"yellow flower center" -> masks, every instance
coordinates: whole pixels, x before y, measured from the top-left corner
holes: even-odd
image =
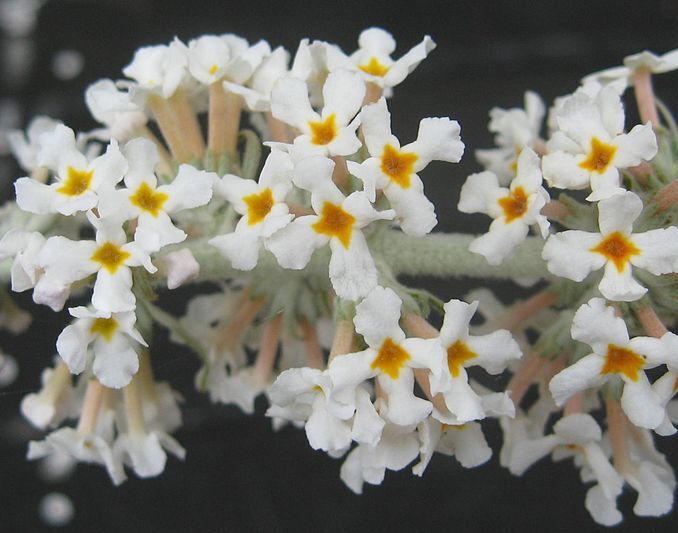
[[[579,166],[587,171],[594,172],[601,174],[605,172],[613,159],[617,149],[616,147],[601,141],[594,136],[591,140],[591,150],[586,159],[578,164]]]
[[[477,354],[470,350],[466,343],[458,340],[456,342],[447,348],[447,360],[450,373],[454,378],[459,377],[464,364],[467,361],[477,357]]]
[[[351,240],[353,226],[356,220],[351,214],[343,210],[341,207],[326,201],[323,206],[319,220],[311,226],[317,233],[337,238],[346,249],[348,248]]]
[[[91,260],[100,264],[113,275],[118,269],[129,258],[131,254],[112,243],[106,242],[96,250],[94,254],[91,256]]]
[[[153,216],[156,217],[169,197],[166,193],[160,192],[150,187],[146,182],[142,182],[134,194],[129,199],[131,203],[140,209],[149,213]]]
[[[371,369],[379,369],[382,373],[386,374],[395,380],[399,377],[401,369],[410,358],[409,353],[393,342],[391,338],[387,338],[383,343],[376,357],[371,365]]]
[[[210,75],[214,75],[217,71],[219,67],[215,64],[214,64],[209,68],[208,72]]]
[[[116,320],[112,318],[97,318],[92,324],[90,328],[90,333],[95,334],[101,335],[106,341],[110,342],[116,330],[117,330],[118,324]]]
[[[632,242],[619,232],[614,232],[601,241],[598,245],[591,249],[590,251],[602,254],[610,261],[612,261],[619,272],[623,271],[627,263],[631,257],[640,254],[640,250]]]
[[[311,143],[318,145],[325,145],[330,143],[337,135],[337,129],[335,121],[335,114],[331,113],[324,121],[310,121],[308,122],[311,132]]]
[[[387,143],[384,148],[381,158],[381,171],[385,174],[394,182],[398,184],[401,188],[406,189],[410,187],[410,177],[413,172],[413,167],[418,158],[417,154],[411,153],[404,153],[395,148]]]
[[[644,357],[630,350],[610,344],[609,343],[604,365],[600,374],[616,373],[625,375],[634,382],[638,380],[638,373],[642,368],[645,362]]]
[[[69,166],[67,169],[67,175],[61,186],[57,190],[57,192],[68,196],[78,196],[89,190],[90,185],[94,171],[88,170],[80,170]]]
[[[270,212],[274,204],[271,188],[267,188],[260,193],[256,193],[243,197],[243,201],[247,207],[248,225],[254,225],[260,223]]]
[[[506,223],[509,223],[516,219],[522,218],[522,216],[526,213],[528,204],[528,197],[523,188],[518,186],[506,196],[497,200],[504,213]]]
[[[358,66],[359,69],[367,74],[379,77],[383,77],[389,71],[389,67],[382,64],[376,57],[372,56],[368,62],[364,64]]]

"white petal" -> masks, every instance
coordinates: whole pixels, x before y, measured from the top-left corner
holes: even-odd
[[[629,337],[625,322],[621,317],[616,316],[614,307],[608,306],[602,298],[593,298],[578,308],[574,316],[571,330],[572,338],[588,344],[593,347],[595,352],[601,355],[606,355],[608,343],[623,347],[628,345]]]
[[[651,124],[648,122],[647,124],[634,126],[629,133],[620,136],[614,139],[613,143],[617,148],[614,158],[614,165],[619,168],[625,168],[637,165],[644,161],[650,161],[657,153],[658,148],[656,138]]]
[[[343,244],[336,239],[329,241],[332,252],[329,264],[329,276],[336,294],[340,297],[350,300],[356,300],[367,295],[373,289],[377,286],[377,270],[366,241],[361,231],[353,229],[349,247],[345,248]]]
[[[293,78],[283,78],[278,81],[274,87],[271,94],[271,110],[274,117],[281,121],[296,127],[305,126],[308,121],[317,120],[317,115],[312,109],[309,101],[307,85],[303,81]]]
[[[361,126],[366,145],[370,154],[376,157],[381,155],[385,144],[391,143],[394,138],[391,133],[391,118],[387,106],[385,98],[382,97],[375,103],[365,106],[360,113]],[[394,147],[399,148],[399,143]]]
[[[605,359],[595,354],[589,354],[572,365],[566,368],[552,378],[549,384],[549,389],[556,403],[560,406],[570,397],[574,394],[580,391],[585,390],[603,382],[604,378],[601,374]]]
[[[496,219],[492,223],[488,232],[472,241],[469,246],[469,250],[484,256],[489,264],[494,265],[498,265],[513,252],[517,245],[521,243],[528,234],[529,228],[522,220],[517,219],[507,224],[503,219]]]
[[[652,389],[644,372],[640,371],[638,377],[637,381],[626,379],[621,399],[621,406],[631,422],[637,426],[642,428],[653,429],[660,425],[664,419],[665,413],[664,408],[659,397]]]
[[[547,262],[547,268],[552,274],[578,281],[583,281],[590,272],[602,268],[606,261],[605,257],[601,254],[591,252],[590,249],[596,246],[603,239],[600,234],[574,230],[569,230],[551,235],[547,240],[542,251],[542,256]]]
[[[344,125],[348,124],[357,113],[361,106],[365,92],[365,84],[360,76],[347,70],[340,70],[329,74],[323,87],[323,97],[324,101],[323,118],[324,118],[335,112],[338,124]]]
[[[630,235],[632,230],[632,224],[640,214],[643,208],[642,200],[635,194],[629,191],[613,195],[615,196],[601,200],[598,205],[599,213],[599,226],[602,234],[605,235],[618,231],[625,235]]]
[[[95,340],[94,349],[95,357],[93,365],[93,372],[98,379],[104,386],[117,389],[128,385],[132,378],[138,370],[139,366],[138,356],[135,350],[131,347],[127,338],[123,335],[119,333],[114,335],[110,342],[102,339]]]
[[[493,191],[500,190],[499,182],[497,176],[492,172],[486,171],[468,176],[460,192],[460,198],[457,208],[464,213],[488,213],[489,195],[492,191],[492,199],[495,195]]]
[[[23,177],[16,180],[14,184],[17,204],[21,209],[32,213],[43,214],[49,213],[54,211],[53,202],[57,194],[55,188],[49,186],[27,177]]]
[[[443,440],[452,440],[454,444],[454,453],[456,458],[464,468],[473,468],[487,462],[492,457],[492,450],[487,443],[480,424],[474,423],[468,423],[463,426],[449,427]]]
[[[419,236],[427,234],[434,228],[437,223],[437,219],[434,206],[420,189],[415,184],[406,189],[394,184],[385,189],[385,194],[397,216],[396,219],[405,233]],[[415,174],[410,177],[411,182],[419,179]]]
[[[604,275],[598,287],[602,295],[609,300],[614,301],[634,301],[640,299],[648,290],[644,287],[633,278],[631,265],[627,263],[623,271],[619,272],[617,268],[611,261],[606,264]]]
[[[623,520],[623,516],[616,506],[616,501],[608,498],[605,494],[600,485],[596,485],[587,491],[585,502],[585,506],[595,521],[600,524],[609,527],[617,525]]]
[[[198,170],[190,165],[182,164],[179,168],[176,178],[171,184],[158,187],[158,191],[166,193],[169,197],[163,207],[166,212],[170,213],[184,209],[188,209],[204,205],[211,199],[212,193],[212,184],[217,177],[215,173]]]
[[[418,158],[414,164],[414,169],[417,173],[434,160],[456,163],[460,161],[464,151],[464,145],[460,138],[460,127],[457,121],[445,118],[426,118],[421,120],[416,141],[404,147],[404,151],[417,153]]]
[[[356,314],[353,321],[357,332],[363,336],[368,345],[376,349],[380,348],[385,339],[390,337],[398,345],[406,336],[399,327],[400,313],[402,301],[392,289],[379,286],[371,291],[369,295],[356,306]]]
[[[411,49],[391,66],[384,77],[384,87],[394,87],[403,81],[407,76],[411,72],[417,67],[422,60],[426,58],[429,52],[433,50],[436,46],[435,42],[427,34],[422,41]]]
[[[115,313],[135,310],[136,299],[132,291],[132,274],[129,268],[122,266],[112,275],[104,269],[100,270],[97,276],[92,297],[92,303],[97,310]]]
[[[646,232],[633,235],[633,242],[641,251],[640,255],[631,257],[630,260],[633,265],[644,269],[656,275],[666,274],[678,271],[678,229],[675,225],[670,227],[651,230]]]
[[[208,241],[209,244],[218,248],[221,254],[232,262],[233,267],[242,270],[251,270],[257,265],[260,245],[259,235],[257,231],[252,231],[238,224],[239,228],[235,231],[229,234],[221,235],[213,238]]]
[[[88,330],[91,323],[89,320],[83,320],[67,326],[58,337],[56,343],[56,347],[59,354],[73,374],[80,374],[85,368],[87,360],[87,349],[92,337]]]
[[[328,238],[315,232],[310,226],[316,222],[319,217],[311,215],[299,217],[270,237],[265,243],[265,247],[274,254],[279,264],[284,268],[299,270],[304,268],[308,264],[315,249],[322,246],[328,242]]]
[[[571,154],[561,151],[546,154],[542,159],[542,165],[543,177],[551,187],[566,189],[582,189],[588,187],[590,182],[590,173],[579,165],[579,158]]]

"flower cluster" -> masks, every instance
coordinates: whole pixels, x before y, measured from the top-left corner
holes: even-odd
[[[524,109],[493,109],[489,126],[498,147],[475,152],[485,171],[467,177],[457,206],[462,213],[487,213],[494,221],[481,236],[431,234],[438,218],[421,176],[432,161],[459,163],[464,151],[458,122],[448,117],[422,118],[416,136],[403,143],[393,133],[388,99],[436,46],[429,36],[395,60],[395,39],[381,28],[364,30],[351,54],[328,42],[302,40],[294,56],[263,41],[252,44],[234,34],[214,35],[138,49],[120,81],[100,80],[89,87],[84,98],[100,128],[77,134],[64,124],[42,117],[10,138],[26,176],[15,180],[16,200],[2,209],[0,259],[8,259],[4,273],[14,292],[33,290],[33,301],[59,311],[69,302],[72,319],[56,340],[56,363],[43,373],[41,389],[23,398],[22,412],[35,427],[54,430],[29,446],[29,459],[65,453],[78,460],[103,464],[115,484],[123,482],[127,465],[141,478],[161,474],[169,452],[182,459],[185,452],[170,434],[182,425],[177,393],[153,376],[151,339],[157,326],[201,359],[195,385],[215,402],[236,405],[249,414],[263,394],[275,428],[291,423],[304,429],[311,447],[343,460],[340,477],[354,492],[383,481],[386,471],[407,468],[422,476],[435,452],[455,456],[464,468],[479,466],[492,457],[480,421],[498,417],[505,434],[499,461],[518,476],[543,456],[573,457],[585,482],[593,481],[585,502],[595,521],[609,525],[622,520],[615,503],[626,483],[639,493],[635,514],[660,516],[672,508],[675,477],[649,434],[674,434],[678,338],[663,325],[675,322],[678,263],[678,230],[675,225],[677,134],[671,118],[659,119],[648,83],[650,73],[676,69],[674,53],[659,58],[649,53],[629,58],[626,67],[589,78],[574,93],[557,99],[549,112],[547,139],[541,137],[546,107],[537,93],[526,92]],[[507,309],[486,290],[444,302],[427,291],[403,285],[399,275],[511,279],[525,286],[541,281],[543,290]],[[179,318],[157,305],[157,291],[191,282],[211,282],[216,291],[191,297]],[[630,81],[635,84],[643,123],[627,130],[622,95]],[[4,297],[0,324],[17,333],[28,327],[26,314]],[[493,390],[487,375],[512,374],[506,390]],[[533,383],[539,383],[536,402],[527,410],[522,400]],[[605,404],[605,429],[592,417]],[[426,320],[432,310],[440,321],[440,330]],[[652,383],[652,368],[667,369]],[[554,189],[575,191],[551,199]]]

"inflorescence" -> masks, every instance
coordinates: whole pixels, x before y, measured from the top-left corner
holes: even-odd
[[[548,114],[540,96],[527,91],[524,109],[492,109],[489,127],[497,146],[475,152],[485,171],[467,177],[457,209],[493,219],[484,235],[430,234],[438,219],[419,175],[431,161],[459,162],[464,151],[458,122],[446,117],[422,118],[415,140],[402,143],[392,132],[388,98],[436,46],[429,36],[395,60],[396,43],[387,31],[370,27],[359,36],[358,49],[349,55],[331,43],[303,39],[292,59],[288,51],[228,34],[141,48],[123,71],[126,80],[99,80],[86,90],[85,101],[101,128],[81,133],[44,116],[11,137],[14,153],[27,174],[15,181],[16,200],[5,204],[0,215],[2,274],[16,292],[32,289],[33,301],[60,312],[68,301],[73,319],[57,338],[54,365],[43,372],[41,389],[22,399],[22,414],[47,437],[28,446],[29,460],[64,452],[76,460],[104,465],[115,485],[126,480],[126,467],[142,478],[162,473],[169,453],[183,459],[185,451],[171,434],[181,426],[180,397],[168,383],[155,380],[149,342],[158,326],[202,360],[194,383],[215,402],[235,405],[252,414],[256,397],[266,395],[274,428],[290,423],[304,429],[311,447],[343,460],[341,479],[358,494],[366,483],[381,484],[387,471],[411,467],[421,477],[435,452],[455,457],[465,469],[481,465],[492,456],[479,422],[496,417],[505,435],[499,462],[517,476],[544,457],[571,458],[589,487],[584,504],[596,522],[611,526],[623,520],[615,502],[626,486],[638,494],[633,511],[640,516],[660,516],[672,510],[676,477],[652,437],[675,435],[678,411],[678,337],[670,331],[678,315],[678,230],[675,225],[678,184],[678,130],[669,112],[653,97],[651,74],[678,69],[678,50],[659,57],[648,52],[625,58],[624,66],[589,75],[574,93],[556,99]],[[506,307],[485,288],[445,303],[427,291],[406,286],[398,279],[402,274],[511,280],[540,287],[531,297]],[[157,292],[192,283],[213,288],[191,298],[180,318],[158,306]],[[15,335],[27,329],[31,316],[3,294],[0,323]],[[622,94],[633,86],[642,124],[627,128]],[[510,377],[506,390],[490,390],[473,367]],[[440,331],[427,320],[429,314],[443,318]]]

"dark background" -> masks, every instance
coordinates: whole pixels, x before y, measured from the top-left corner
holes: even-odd
[[[486,115],[492,106],[521,107],[524,89],[534,89],[547,100],[575,89],[581,75],[621,63],[623,56],[648,48],[660,53],[678,47],[678,1],[500,1],[358,2],[277,2],[256,0],[229,2],[122,0],[79,1],[54,0],[42,9],[36,30],[26,42],[0,34],[0,96],[17,102],[25,124],[34,114],[47,113],[80,130],[94,127],[83,101],[83,88],[100,77],[118,78],[138,46],[168,42],[175,35],[186,40],[204,33],[235,32],[254,42],[262,37],[293,52],[302,36],[337,42],[346,52],[356,49],[359,31],[374,24],[392,31],[399,44],[396,58],[429,33],[439,46],[399,88],[390,103],[394,133],[405,143],[414,138],[419,119],[429,116],[450,116],[460,122],[467,152],[461,165],[434,163],[423,174],[428,196],[435,201],[442,231],[484,231],[487,220],[456,213],[458,188],[467,174],[478,170],[472,150],[492,145]],[[584,506],[585,490],[572,464],[543,461],[518,479],[499,467],[495,456],[488,465],[466,471],[452,459],[436,456],[421,480],[406,471],[388,474],[382,487],[366,486],[364,496],[354,496],[339,479],[340,463],[310,449],[302,431],[287,429],[274,435],[259,403],[258,415],[247,417],[234,408],[210,405],[207,399],[192,392],[192,378],[198,366],[193,356],[157,334],[152,358],[159,374],[186,395],[185,427],[175,435],[189,452],[184,463],[171,459],[163,476],[152,480],[129,479],[121,488],[112,487],[103,468],[81,465],[68,483],[46,484],[39,480],[35,465],[24,460],[27,440],[41,438],[16,413],[21,396],[37,386],[40,368],[47,364],[66,316],[40,308],[31,332],[15,339],[2,334],[3,347],[20,360],[21,376],[0,398],[0,532],[33,532],[45,527],[36,515],[40,500],[47,492],[60,491],[72,497],[76,513],[68,531],[366,531],[370,530],[549,531],[596,530]],[[626,519],[619,531],[655,531],[675,529],[675,518],[637,519],[631,512],[636,493],[628,492],[619,500]],[[85,68],[77,78],[66,82],[55,79],[49,66],[55,51],[72,48],[84,54]],[[674,73],[656,79],[657,92],[674,109],[678,108],[678,76]],[[459,297],[478,283],[428,281],[427,285],[443,298]],[[27,50],[25,76],[10,70],[8,55]],[[6,157],[1,163],[4,195],[18,171]],[[496,452],[501,442],[496,424],[489,422],[487,436]],[[660,446],[676,456],[676,440],[663,439]],[[190,293],[179,291],[173,298],[176,303]],[[30,298],[23,294],[19,300],[28,307]]]

